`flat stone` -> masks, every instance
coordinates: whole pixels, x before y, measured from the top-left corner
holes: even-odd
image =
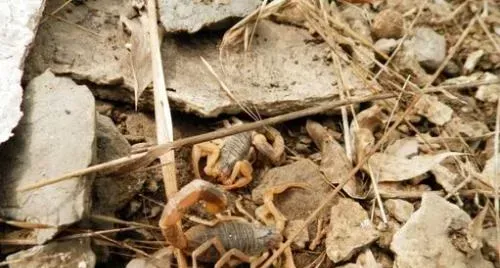
[[[471,219],[465,212],[455,205],[448,202],[443,198],[433,193],[423,193],[421,207],[415,212],[401,229],[395,234],[391,245],[391,249],[396,255],[394,267],[403,268],[430,267],[428,268],[447,267],[455,267],[459,268],[474,267],[494,267],[491,263],[483,259],[479,249],[476,250],[468,249],[467,232]]]
[[[94,98],[86,86],[80,86],[74,83],[70,78],[56,77],[48,70],[40,76],[32,80],[27,87],[23,105],[25,115],[16,129],[16,133],[22,134],[15,137],[1,148],[0,159],[0,214],[3,218],[49,225],[55,228],[37,229],[37,242],[42,243],[53,237],[61,227],[71,224],[80,220],[88,210],[90,194],[91,177],[79,178],[64,181],[30,191],[18,192],[16,188],[31,184],[45,178],[53,178],[72,171],[84,168],[91,164],[95,150],[95,109]]]
[[[246,16],[255,10],[260,6],[261,1],[257,0],[244,1],[224,0],[194,0],[160,0],[158,5],[160,20],[167,32],[184,32],[193,33],[198,31],[205,27],[216,28],[224,28],[228,26],[228,20],[233,20],[236,18],[241,18]]]
[[[193,37],[170,37],[163,43],[162,52],[169,97],[173,101],[177,108],[186,112],[194,112],[203,117],[215,117],[223,113],[239,113],[241,109],[227,94],[201,61],[200,55],[210,64],[223,80],[234,95],[242,103],[258,110],[261,115],[269,116],[318,105],[334,99],[338,96],[337,80],[332,67],[327,65],[322,59],[328,56],[327,45],[304,42],[312,37],[306,30],[286,25],[280,25],[270,21],[264,20],[259,23],[251,49],[246,54],[242,52],[231,52],[224,57],[225,75],[222,75],[219,59],[219,47],[220,37],[213,34]],[[362,82],[354,78],[349,66],[343,68],[346,82],[353,88],[363,89]],[[365,91],[355,90],[353,95],[358,95]]]
[[[328,58],[328,45],[323,43],[306,42],[313,39],[307,30],[288,25],[282,25],[266,20],[259,22],[249,53],[232,51],[224,57],[225,76],[222,72],[219,60],[219,46],[223,35],[212,32],[201,32],[193,36],[167,35],[162,43],[162,54],[169,99],[173,109],[196,114],[203,117],[216,117],[222,114],[235,114],[243,111],[222,89],[218,82],[199,59],[201,55],[213,67],[239,101],[249,107],[255,107],[262,116],[269,116],[314,106],[338,99],[338,80],[330,63],[324,59]],[[130,65],[130,56],[125,45],[130,40],[121,30],[119,15],[132,9],[118,0],[109,1],[88,1],[85,5],[71,6],[71,12],[62,12],[58,14],[61,18],[76,23],[90,31],[75,30],[75,26],[66,22],[50,18],[40,27],[26,70],[28,79],[39,74],[49,67],[56,73],[69,75],[75,79],[93,83],[92,92],[100,99],[134,104],[134,78]],[[370,94],[360,80],[356,78],[349,66],[343,66],[345,85],[355,89],[350,94],[356,96]],[[153,94],[149,87],[143,93],[139,101],[139,109],[153,110]],[[55,10],[60,3],[52,0],[48,2],[47,10]]]
[[[263,176],[259,185],[252,190],[252,199],[259,204],[263,204],[263,196],[266,190],[278,185],[285,183],[294,183],[296,182],[307,183],[311,186],[309,190],[291,188],[280,195],[276,196],[274,202],[276,206],[285,216],[289,220],[304,219],[322,203],[331,190],[330,186],[325,182],[326,180],[315,163],[307,159],[301,159],[291,164],[273,168],[267,171]],[[324,215],[327,215],[329,209],[324,209]]]
[[[101,214],[112,213],[124,207],[142,188],[144,180],[134,172],[125,176],[118,178],[110,176],[101,177],[96,179],[93,185],[94,196],[93,209]],[[131,147],[127,140],[123,137],[110,118],[102,115],[97,115],[97,122],[96,134],[97,144],[97,156],[99,163],[110,161],[119,158],[124,157],[130,154]]]
[[[348,260],[361,249],[366,246],[375,241],[379,236],[378,232],[371,223],[367,212],[356,202],[347,198],[338,198],[338,203],[331,207],[330,226],[325,240],[327,256],[335,263],[337,263]]]
[[[412,204],[406,201],[398,199],[389,199],[384,202],[384,204],[387,209],[388,213],[401,223],[405,223],[410,217],[414,210],[414,208]]]
[[[21,106],[23,90],[21,86],[21,80],[23,73],[25,58],[34,39],[45,4],[45,0],[28,0],[19,2],[15,0],[0,1],[0,21],[2,21],[0,28],[0,62],[0,144],[7,140],[13,135],[12,131],[22,117]]]
[[[424,67],[432,70],[436,70],[444,60],[446,56],[446,42],[445,37],[437,33],[433,29],[426,27],[417,27],[415,30],[415,34],[411,40],[411,44],[413,52],[418,62]]]
[[[53,242],[46,245],[41,245],[9,255],[5,260],[10,261],[14,262],[8,265],[11,268],[37,267],[50,268],[72,268],[76,267],[83,268],[91,268],[95,267],[96,260],[96,256],[92,250],[90,244],[90,239],[86,238],[82,239],[78,239]],[[24,260],[20,262],[15,262],[19,260]]]

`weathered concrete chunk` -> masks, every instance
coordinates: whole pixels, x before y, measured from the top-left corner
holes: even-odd
[[[0,28],[0,69],[0,143],[4,142],[12,136],[12,131],[21,118],[22,114],[20,107],[21,106],[23,90],[21,86],[21,79],[23,72],[25,58],[37,31],[39,21],[45,5],[45,0],[29,0],[20,2],[14,0],[0,1],[0,21],[2,21]]]
[[[318,166],[308,159],[302,159],[291,164],[274,168],[265,173],[261,181],[257,187],[252,190],[252,199],[258,203],[263,203],[263,196],[266,190],[274,186],[282,184],[296,182],[307,183],[311,186],[308,190],[300,189],[289,189],[283,194],[283,198],[279,197],[274,200],[277,207],[289,220],[300,219],[304,219],[322,203],[331,189],[324,177],[321,173]],[[324,212],[329,212],[326,208]]]
[[[356,202],[347,198],[339,198],[338,203],[331,207],[330,224],[330,228],[327,234],[326,241],[326,252],[328,257],[335,263],[348,260],[361,249],[376,240],[379,236],[378,232],[371,223],[367,212]]]
[[[73,223],[81,219],[89,207],[90,178],[76,178],[26,192],[17,192],[16,188],[28,185],[44,178],[52,178],[68,172],[84,168],[91,164],[94,153],[95,123],[95,105],[93,96],[86,86],[79,86],[68,78],[56,77],[48,70],[44,73],[31,81],[27,88],[23,105],[25,115],[16,130],[17,135],[0,149],[0,211],[1,217],[23,221],[39,223],[52,226],[56,228],[37,229],[37,239],[39,243],[43,243],[57,232],[59,228]]]
[[[395,234],[391,245],[391,249],[396,255],[394,267],[401,268],[432,267],[455,267],[459,268],[474,267],[493,267],[493,265],[483,259],[480,250],[472,250],[468,245],[467,236],[467,232],[471,219],[465,212],[455,205],[448,202],[443,198],[433,193],[423,193],[421,208],[415,212],[401,229]]]
[[[96,179],[93,185],[94,197],[93,210],[97,210],[100,213],[112,213],[122,208],[142,187],[144,180],[134,173],[119,178],[111,177],[103,177]],[[127,140],[123,137],[110,118],[102,115],[98,114],[97,119],[96,137],[97,141],[97,156],[99,163],[114,160],[129,155],[131,147]]]
[[[238,18],[244,17],[259,7],[261,1],[257,0],[242,1],[234,0],[217,0],[213,1],[197,0],[161,0],[158,4],[160,20],[167,32],[186,32],[193,33],[198,31],[204,27],[224,27],[230,19]]]
[[[96,261],[96,257],[90,246],[90,239],[76,239],[72,240],[53,242],[46,245],[36,246],[32,248],[18,252],[7,257],[7,261],[11,261],[14,262],[8,266],[11,268],[37,267],[50,268],[73,268],[77,267],[88,268],[94,268]]]

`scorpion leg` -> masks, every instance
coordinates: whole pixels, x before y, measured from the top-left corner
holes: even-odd
[[[227,253],[222,243],[218,237],[213,237],[215,238],[210,239],[202,244],[192,252],[191,257],[192,255],[192,262],[193,268],[197,268],[197,258],[211,247],[214,246],[221,256],[223,256]]]
[[[226,190],[230,190],[243,187],[250,183],[252,180],[252,175],[253,169],[251,163],[246,160],[242,160],[244,161],[237,161],[233,169],[230,177],[227,181],[229,185],[225,185],[222,187]],[[234,182],[238,176],[240,174],[243,176],[240,178],[235,182]]]
[[[277,230],[281,232],[283,231],[285,226],[286,218],[276,207],[273,202],[274,196],[275,194],[279,194],[284,192],[289,188],[298,188],[307,189],[309,185],[306,183],[295,182],[297,183],[287,183],[275,186],[269,189],[265,192],[263,197],[264,201],[264,206],[267,211],[272,214],[275,219],[276,225]]]
[[[215,166],[220,154],[220,145],[223,141],[217,140],[213,141],[205,142],[194,145],[192,151],[192,164],[194,172],[196,178],[201,178],[199,170],[199,162],[202,157],[207,157],[207,161],[206,166],[204,170],[207,175],[212,176],[216,176],[217,172]]]
[[[231,249],[224,254],[221,257],[216,263],[214,267],[217,268],[222,268],[225,264],[229,262],[233,256],[244,262],[249,263],[251,262],[251,257],[241,251],[237,249]]]
[[[255,134],[252,141],[253,145],[257,148],[257,150],[266,156],[271,160],[273,164],[278,164],[282,159],[284,152],[285,147],[284,140],[279,131],[271,127],[266,127],[264,134],[259,133]],[[268,141],[268,140],[272,141],[272,146]]]

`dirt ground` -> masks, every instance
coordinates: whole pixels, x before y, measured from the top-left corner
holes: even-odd
[[[236,189],[221,190],[226,180],[207,175],[205,156],[199,162],[202,179],[209,182],[227,197],[227,206],[218,215],[238,217],[256,226],[275,228],[281,219],[271,212],[269,198],[285,221],[278,246],[294,238],[274,263],[275,267],[356,267],[360,268],[419,267],[499,267],[498,203],[500,88],[500,4],[493,0],[455,0],[435,1],[397,0],[343,1],[275,0],[263,7],[263,11],[250,14],[241,26],[233,15],[216,23],[209,21],[197,33],[161,32],[161,54],[167,93],[172,106],[173,140],[177,141],[222,129],[235,116],[246,123],[305,110],[324,108],[308,115],[281,120],[272,126],[281,136],[271,137],[269,128],[257,127],[246,144],[226,145],[232,155],[244,145],[254,149],[253,155],[246,149],[237,157],[252,167],[250,183]],[[149,49],[147,15],[140,1],[97,0],[75,1],[47,0],[43,18],[24,68],[23,87],[30,90],[33,80],[49,69],[58,77],[70,78],[75,85],[87,87],[95,98],[95,112],[111,119],[113,135],[96,136],[93,165],[157,150],[157,128],[151,70],[151,53]],[[89,210],[80,220],[62,226],[42,245],[50,245],[83,238],[89,240],[88,250],[96,257],[79,267],[182,267],[171,252],[165,257],[156,254],[176,243],[167,240],[158,227],[164,208],[177,202],[175,197],[167,199],[161,162],[156,159],[124,173],[96,173],[91,186]],[[42,267],[43,257],[26,251],[38,245],[42,221],[16,218],[0,209],[0,264],[16,267],[29,260],[29,267]],[[192,161],[194,143],[175,149],[175,179],[179,189],[189,188],[196,176]],[[214,200],[209,199],[180,210],[183,230],[200,225],[200,219],[213,220],[216,216],[208,212]],[[261,132],[272,149],[281,148],[281,153],[275,160],[264,152],[254,137]],[[271,235],[258,235],[245,229],[242,236],[234,239],[253,246]],[[225,7],[233,1],[195,1],[197,5]],[[84,259],[80,253],[68,253],[68,260]],[[103,149],[118,153],[108,158],[101,156]],[[230,240],[235,235],[222,232],[220,240]],[[271,255],[277,251],[261,245],[259,249]],[[344,106],[325,106],[348,99]],[[52,131],[63,131],[65,125],[58,125]],[[47,267],[56,267],[57,263],[46,261]],[[124,149],[120,151],[114,143],[119,141]],[[193,22],[188,29],[197,29],[199,25]],[[64,245],[53,252],[64,253]],[[201,267],[214,267],[209,261]],[[222,137],[225,146],[229,137]]]

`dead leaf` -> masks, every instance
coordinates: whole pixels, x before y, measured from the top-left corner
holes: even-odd
[[[486,164],[481,174],[485,181],[487,183],[492,187],[494,187],[495,183],[495,179],[497,180],[496,182],[498,186],[500,183],[500,181],[498,181],[498,178],[500,178],[500,157],[495,161],[495,157],[493,155],[493,157],[486,161]],[[496,162],[497,169],[496,167],[496,174],[495,172],[495,162]]]
[[[383,153],[376,153],[371,156],[368,163],[380,182],[392,182],[408,180],[428,172],[446,158],[452,156],[462,155],[462,153],[448,152],[435,155],[421,155],[410,158],[410,159]],[[365,165],[364,170],[369,172],[368,165]]]
[[[135,107],[137,108],[139,98],[147,87],[152,83],[153,75],[151,65],[151,52],[149,39],[148,22],[148,17],[146,12],[141,12],[140,16],[130,19],[122,15],[120,18],[122,22],[130,33],[130,58],[131,68],[134,75],[134,87]]]
[[[311,120],[307,120],[306,127],[307,132],[321,152],[321,157],[320,170],[331,183],[338,184],[346,178],[352,168],[352,163],[347,156],[345,150],[321,124]],[[352,179],[342,188],[350,197],[360,199],[366,198],[367,194],[363,189],[363,185],[356,179]]]
[[[453,113],[453,111],[450,107],[439,101],[437,96],[423,95],[419,102],[415,106],[417,114],[421,115],[427,118],[431,122],[437,125],[441,126],[450,121]]]
[[[397,140],[386,148],[385,153],[399,157],[407,157],[418,154],[419,145],[419,141],[415,138],[405,138],[403,139]]]
[[[486,203],[480,213],[469,223],[467,235],[467,240],[469,244],[470,247],[474,250],[480,249],[482,247],[483,233],[483,225],[488,209],[489,203]]]

